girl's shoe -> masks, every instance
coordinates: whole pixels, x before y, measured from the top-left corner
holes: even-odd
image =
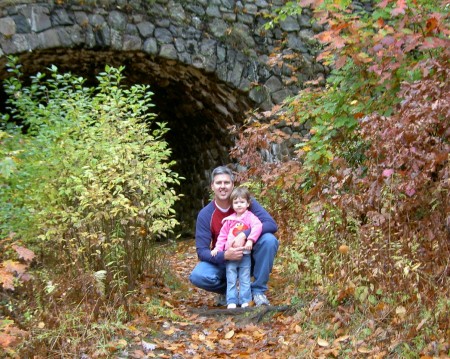
[[[243,303],[241,306],[241,308],[247,308],[249,305],[249,303]]]
[[[227,309],[235,309],[237,307],[236,304],[232,303],[231,303],[227,305]]]

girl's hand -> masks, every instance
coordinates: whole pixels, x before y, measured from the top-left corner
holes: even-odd
[[[217,255],[218,251],[218,249],[214,249],[211,251],[211,255],[215,257]]]
[[[244,247],[246,251],[247,250],[252,250],[253,244],[253,243],[251,240],[247,240]]]

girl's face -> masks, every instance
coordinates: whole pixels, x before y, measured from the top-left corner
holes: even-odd
[[[234,199],[232,205],[233,203],[233,207],[234,211],[238,214],[241,214],[245,212],[248,208],[250,204],[245,198],[238,197]]]

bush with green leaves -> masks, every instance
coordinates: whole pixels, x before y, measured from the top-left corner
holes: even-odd
[[[0,162],[0,229],[2,238],[13,231],[23,244],[34,250],[45,263],[58,263],[56,270],[76,278],[88,273],[97,284],[97,295],[119,294],[123,298],[134,286],[136,279],[147,270],[157,270],[155,246],[155,239],[173,232],[178,223],[174,216],[173,204],[180,198],[172,188],[179,183],[180,177],[171,170],[170,150],[164,136],[168,130],[165,123],[156,122],[148,86],[134,85],[128,88],[121,85],[123,68],[106,67],[97,77],[98,85],[92,88],[85,85],[85,79],[68,73],[62,75],[54,65],[49,70],[49,75],[39,73],[32,77],[29,86],[22,79],[21,67],[16,58],[9,58],[8,69],[12,76],[5,81],[5,90],[8,95],[7,105],[13,121],[21,124],[21,128],[8,121],[9,115],[3,115],[2,146]]]

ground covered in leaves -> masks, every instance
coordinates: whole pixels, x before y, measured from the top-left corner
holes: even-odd
[[[276,290],[272,289],[270,297],[274,306],[231,311],[215,305],[215,295],[194,287],[189,283],[188,276],[197,263],[194,240],[179,243],[170,260],[172,271],[180,282],[180,287],[172,288],[158,278],[147,278],[141,288],[141,298],[150,302],[155,293],[167,309],[167,316],[161,315],[161,311],[154,316],[142,315],[133,320],[128,327],[129,334],[134,337],[131,347],[126,345],[126,339],[121,339],[126,350],[122,350],[121,357],[142,358],[203,358],[207,357],[218,358],[273,358],[282,352],[282,347],[288,345],[283,335],[286,330],[293,333],[298,332],[300,328],[295,324],[292,316],[282,316],[289,306],[283,305],[282,295],[276,295]],[[271,282],[281,284],[281,280],[275,269]]]
[[[178,243],[170,260],[175,285],[171,285],[157,277],[147,277],[140,290],[141,308],[147,304],[147,312],[135,313],[135,317],[124,329],[122,337],[111,343],[111,350],[116,358],[319,358],[400,358],[405,353],[404,346],[407,339],[403,334],[402,315],[385,308],[384,321],[375,320],[372,312],[362,313],[350,303],[336,307],[329,307],[318,292],[306,301],[292,304],[291,289],[283,277],[280,257],[272,273],[268,295],[273,306],[232,311],[214,306],[215,295],[193,287],[188,280],[189,274],[197,262],[194,240]],[[436,337],[431,339],[421,353],[411,351],[411,358],[446,358],[449,352],[449,341]],[[413,329],[419,331],[426,327],[426,323],[422,323]],[[159,308],[152,306],[156,296]]]

